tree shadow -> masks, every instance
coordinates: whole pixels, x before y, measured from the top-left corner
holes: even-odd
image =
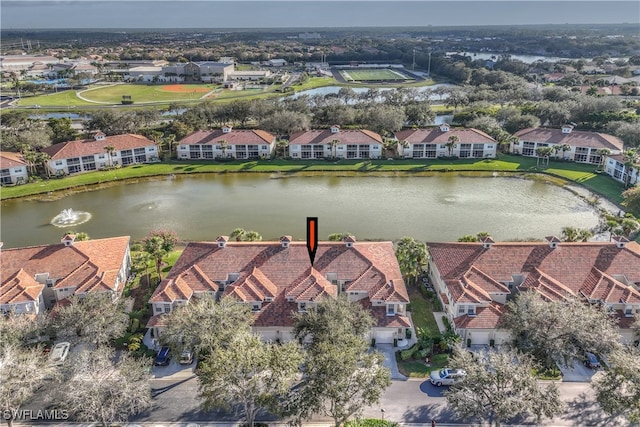
[[[405,423],[422,424],[427,425],[431,420],[435,420],[438,424],[440,423],[463,422],[454,413],[445,407],[435,404],[430,404],[408,409],[402,416],[402,421]],[[473,425],[468,423],[462,423],[465,425]]]
[[[585,393],[580,393],[577,397],[567,403],[567,408],[561,418],[572,422],[572,425],[579,426],[618,426],[629,425],[626,421],[620,417],[607,415],[596,402]]]

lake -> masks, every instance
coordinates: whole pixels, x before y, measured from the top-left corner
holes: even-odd
[[[236,227],[258,231],[267,240],[288,234],[298,241],[306,237],[306,216],[319,217],[319,234],[322,239],[335,232],[350,232],[360,239],[397,239],[408,235],[424,241],[454,241],[464,235],[487,231],[498,241],[559,235],[563,226],[591,228],[598,224],[598,214],[589,204],[566,189],[534,180],[504,177],[462,177],[445,174],[429,177],[402,176],[384,177],[293,176],[281,178],[276,174],[229,174],[169,177],[161,180],[131,184],[123,184],[100,190],[76,194],[52,202],[12,200],[2,202],[1,236],[5,248],[58,242],[66,230],[87,232],[93,239],[126,234],[137,240],[153,229],[163,228],[174,230],[183,240],[213,240],[219,235],[227,235]],[[67,208],[91,213],[93,218],[80,226],[69,228],[58,228],[50,224],[51,219]]]

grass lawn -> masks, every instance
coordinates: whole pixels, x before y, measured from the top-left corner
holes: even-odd
[[[18,104],[19,106],[26,107],[34,105],[38,105],[42,107],[63,107],[63,108],[79,106],[96,105],[96,104],[82,100],[76,96],[76,91],[71,90],[50,94],[24,98],[21,99]]]
[[[320,160],[311,161],[297,160],[273,160],[239,161],[220,163],[213,161],[175,161],[151,164],[135,165],[124,168],[107,171],[98,171],[80,174],[63,178],[54,178],[17,186],[1,188],[0,199],[7,199],[45,193],[96,184],[100,185],[119,180],[141,178],[173,174],[202,173],[247,172],[281,173],[280,174],[337,172],[342,176],[357,176],[363,173],[393,176],[400,174],[408,174],[416,176],[429,176],[439,172],[458,172],[466,176],[486,176],[487,172],[525,173],[530,172],[547,172],[553,175],[543,175],[545,181],[563,184],[568,180],[576,182],[616,203],[621,202],[622,185],[606,175],[593,173],[595,166],[568,162],[550,162],[549,168],[543,171],[536,170],[535,159],[518,156],[500,155],[498,159],[463,159],[445,160],[441,159],[425,160],[414,159],[400,160],[343,160],[331,162]]]
[[[412,285],[409,289],[409,293],[411,308],[411,315],[415,328],[423,328],[428,331],[429,335],[432,336],[439,334],[439,330],[435,319],[433,315],[433,304],[428,300]]]
[[[204,84],[117,84],[110,86],[102,86],[85,90],[81,92],[81,96],[89,100],[98,102],[114,104],[120,104],[123,96],[131,96],[134,103],[139,102],[175,101],[199,99],[208,92],[219,86],[216,85]]]
[[[339,71],[346,81],[366,81],[389,80],[409,80],[411,79],[400,72],[395,72],[389,69],[360,69],[354,70],[348,69]]]
[[[398,354],[400,353],[396,353],[396,358],[399,370],[405,376],[412,378],[428,378],[431,371],[441,369],[447,366],[449,355],[446,353],[442,353],[434,355],[429,366],[424,363],[417,361],[403,361],[399,359]]]

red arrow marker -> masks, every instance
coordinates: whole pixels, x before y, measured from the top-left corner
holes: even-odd
[[[316,253],[318,245],[318,217],[307,217],[307,247],[310,259],[311,265],[313,266]]]

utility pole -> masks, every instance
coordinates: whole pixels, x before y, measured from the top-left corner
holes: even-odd
[[[427,74],[430,76],[431,57],[431,52],[429,52],[428,55],[428,70]]]
[[[413,52],[413,58],[412,67],[412,71],[415,71],[416,59],[416,50],[414,47]]]

